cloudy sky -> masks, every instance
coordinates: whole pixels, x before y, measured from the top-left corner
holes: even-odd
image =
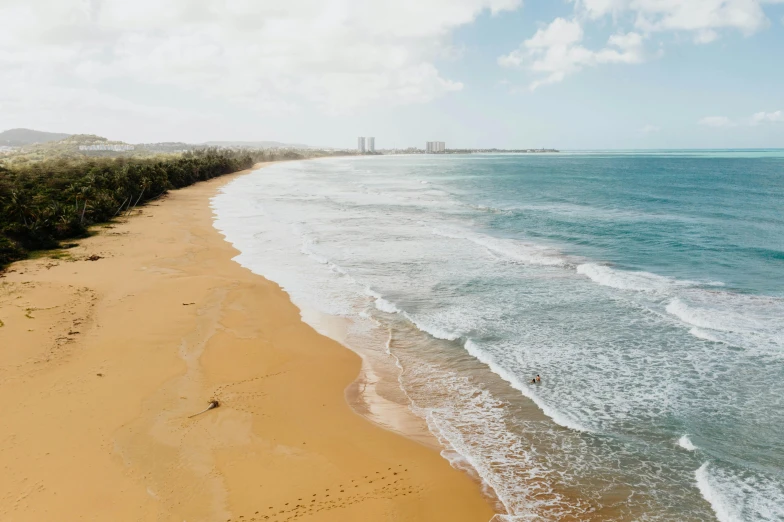
[[[555,147],[565,149],[730,147],[784,147],[784,0],[308,0],[0,0],[0,130],[16,127],[75,133],[93,133],[130,142],[232,140],[276,140],[330,146],[354,146],[358,135],[375,135],[377,147],[423,146],[424,140],[445,140],[448,147]]]

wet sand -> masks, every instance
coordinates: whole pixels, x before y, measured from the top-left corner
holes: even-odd
[[[494,510],[468,475],[452,468],[434,448],[381,428],[354,412],[346,401],[346,390],[360,373],[360,357],[301,322],[299,311],[279,287],[231,261],[237,253],[213,227],[209,198],[238,173],[179,190],[112,225],[102,227],[59,260],[47,257],[15,263],[0,279],[0,392],[4,400],[0,420],[0,520],[27,521],[55,520],[260,521],[489,521]],[[221,406],[191,418],[215,399]]]

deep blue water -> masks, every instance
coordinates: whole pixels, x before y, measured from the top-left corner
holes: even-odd
[[[781,295],[784,291],[784,228],[784,177],[781,158],[736,158],[596,155],[554,158],[542,157],[527,158],[523,169],[518,158],[500,158],[490,163],[473,165],[470,174],[448,184],[457,193],[467,196],[465,200],[505,210],[505,214],[488,224],[502,234],[555,241],[570,253],[582,254],[633,269],[688,279],[711,277],[741,291]]]
[[[237,261],[280,283],[298,304],[352,319],[354,328],[347,344],[387,354],[401,369],[400,381],[412,406],[449,450],[450,458],[468,462],[495,491],[512,520],[784,520],[784,211],[784,151],[656,152],[625,153],[375,157],[279,164],[233,182],[216,198],[217,226],[242,253]],[[529,383],[537,372],[544,378],[540,385]]]

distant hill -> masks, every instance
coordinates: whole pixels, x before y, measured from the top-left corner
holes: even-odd
[[[9,154],[4,155],[3,161],[10,165],[39,161],[47,159],[62,159],[91,157],[150,156],[155,153],[143,151],[136,151],[136,146],[119,141],[113,141],[96,135],[79,134],[75,135],[66,135],[66,138],[60,140],[26,145],[19,148]]]
[[[5,146],[18,147],[40,143],[44,143],[62,140],[69,137],[69,134],[45,132],[33,130],[17,128],[0,132],[0,146]]]
[[[51,159],[79,159],[89,157],[109,158],[124,157],[140,158],[157,156],[176,155],[208,147],[245,148],[254,150],[271,149],[287,150],[299,153],[320,150],[316,147],[272,141],[215,141],[199,144],[191,144],[179,142],[170,142],[130,144],[105,138],[100,136],[87,134],[63,134],[42,132],[25,129],[13,129],[0,133],[0,163],[11,166]]]
[[[312,148],[317,148],[308,145],[300,144],[290,144],[273,141],[210,141],[203,144],[207,146],[224,147],[240,147],[266,149],[271,148],[309,149]]]

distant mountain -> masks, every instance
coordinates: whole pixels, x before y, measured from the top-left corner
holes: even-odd
[[[282,148],[303,149],[316,148],[311,146],[302,144],[290,144],[273,141],[210,141],[203,144],[207,146],[228,147],[236,147],[259,148],[263,149],[272,148]]]
[[[69,134],[45,132],[19,128],[17,129],[11,129],[0,133],[0,146],[7,146],[16,147],[40,143],[44,143],[62,140],[69,137]]]

